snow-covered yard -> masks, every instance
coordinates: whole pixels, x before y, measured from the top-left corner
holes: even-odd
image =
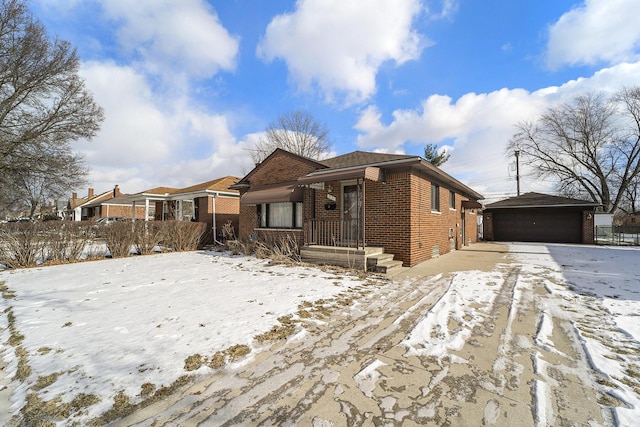
[[[11,377],[17,373],[19,365],[14,349],[9,344],[8,309],[15,318],[15,330],[25,337],[21,345],[27,352],[32,373],[13,390],[11,412],[18,411],[25,403],[28,395],[37,390],[42,399],[62,398],[59,403],[68,403],[81,394],[95,396],[98,402],[72,416],[74,420],[83,422],[99,415],[111,407],[118,392],[127,396],[132,402],[141,400],[142,386],[167,387],[187,372],[184,368],[186,358],[193,355],[211,356],[233,345],[257,345],[253,337],[277,325],[279,317],[294,313],[302,302],[330,298],[364,282],[356,278],[303,267],[269,266],[268,261],[213,252],[183,252],[97,261],[1,272],[0,282],[4,282],[6,298],[10,292],[16,296],[0,300],[0,327],[3,331],[0,352],[8,366],[6,371]],[[51,385],[41,387],[45,378],[50,378]],[[203,373],[208,368],[204,367],[196,372]]]
[[[262,346],[253,338],[279,324],[278,317],[299,313],[301,303],[347,295],[367,282],[354,276],[302,267],[269,266],[265,260],[207,252],[192,252],[126,258],[2,272],[0,278],[4,298],[0,301],[1,355],[6,363],[5,373],[10,377],[17,376],[20,366],[16,348],[23,348],[31,371],[22,382],[14,380],[9,413],[17,413],[33,392],[44,401],[59,398],[58,405],[82,396],[94,396],[87,406],[76,405],[60,426],[71,420],[84,423],[111,408],[120,396],[134,403],[144,398],[145,387],[168,387],[186,373],[185,360],[196,353],[210,359],[217,352],[238,344],[247,346],[253,353],[235,363],[246,363]],[[563,351],[555,330],[559,319],[573,327],[591,368],[603,379],[594,385],[613,398],[613,403],[600,403],[613,408],[612,423],[630,427],[640,416],[640,312],[640,251],[636,249],[568,245],[512,244],[508,247],[518,273],[510,299],[513,307],[532,305],[535,292],[540,311],[531,344],[507,327],[501,358],[508,365],[508,348],[514,342],[560,355]],[[427,356],[453,363],[466,362],[458,354],[501,297],[499,284],[505,266],[490,272],[468,271],[455,274],[447,290],[430,311],[423,313],[400,344],[408,355]],[[556,414],[546,392],[555,379],[549,377],[542,351],[531,350],[537,370],[534,387],[536,425],[554,424]],[[365,373],[369,395],[381,378],[376,372],[386,364],[373,362]],[[388,283],[383,286],[369,286],[372,293],[397,284]],[[213,368],[202,366],[195,374],[213,372]],[[517,309],[508,313],[515,318]]]

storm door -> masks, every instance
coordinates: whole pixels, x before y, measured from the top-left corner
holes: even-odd
[[[362,238],[362,233],[360,227],[362,220],[363,205],[362,200],[362,192],[359,185],[355,184],[343,185],[342,203],[343,239],[342,244],[348,246],[358,246]]]

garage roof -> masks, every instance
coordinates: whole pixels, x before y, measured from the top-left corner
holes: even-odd
[[[522,195],[485,205],[485,210],[492,209],[515,208],[555,207],[594,207],[601,206],[601,204],[596,202],[563,197],[533,192],[529,192]]]

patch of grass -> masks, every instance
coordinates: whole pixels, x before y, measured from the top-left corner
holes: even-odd
[[[10,327],[10,332],[11,330],[10,336],[8,340],[8,344],[14,347],[17,347],[21,345],[24,339],[24,335],[23,335],[18,332],[13,328]]]
[[[271,341],[283,340],[292,335],[295,331],[295,325],[291,324],[287,324],[289,325],[275,326],[270,330],[262,334],[257,335],[254,337],[258,342],[263,343]]]
[[[226,360],[224,352],[218,351],[212,357],[208,362],[208,366],[213,369],[217,369],[221,368],[226,364]]]
[[[148,383],[142,383],[140,395],[138,396],[145,397],[152,395],[156,391],[156,387],[154,384],[146,382]]]
[[[29,426],[48,427],[56,427],[54,421],[68,418],[71,412],[71,405],[68,403],[62,404],[60,396],[45,402],[40,398],[37,393],[31,393],[27,395],[26,404],[20,409],[23,416],[23,425]]]
[[[16,297],[16,295],[15,291],[11,290],[6,286],[5,282],[0,282],[0,292],[3,298],[6,299],[12,299]]]
[[[204,363],[203,358],[200,354],[189,355],[185,360],[184,369],[187,371],[193,371],[199,369],[203,364]]]
[[[301,310],[297,313],[299,317],[304,319],[306,318],[310,318],[312,317],[308,310]]]
[[[23,381],[31,375],[32,370],[29,364],[28,358],[28,354],[23,347],[20,346],[16,348],[15,353],[18,359],[18,363],[15,378],[21,381]]]
[[[48,347],[42,347],[37,350],[41,355],[45,355],[51,352],[52,350],[52,348]]]
[[[165,398],[179,389],[191,382],[191,377],[187,375],[183,375],[173,382],[170,386],[157,389],[153,395],[142,401],[136,404],[131,404],[128,397],[121,390],[114,398],[114,404],[112,408],[91,421],[90,425],[95,426],[102,426],[110,423],[117,419],[124,417],[140,409],[148,406],[160,400]]]
[[[70,403],[71,407],[74,412],[77,412],[83,409],[91,406],[100,402],[100,399],[97,395],[81,393],[75,397]]]
[[[231,361],[235,361],[246,355],[250,353],[250,351],[251,351],[249,347],[245,345],[235,345],[230,347],[226,350],[226,351]]]
[[[60,375],[62,375],[62,373],[61,372],[57,372],[49,375],[44,376],[40,376],[38,377],[34,386],[35,390],[40,390],[47,387],[55,382]]]

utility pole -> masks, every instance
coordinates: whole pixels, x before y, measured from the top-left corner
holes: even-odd
[[[517,196],[520,196],[520,184],[519,165],[519,156],[520,152],[519,150],[515,150],[516,166],[516,171],[517,191]]]

